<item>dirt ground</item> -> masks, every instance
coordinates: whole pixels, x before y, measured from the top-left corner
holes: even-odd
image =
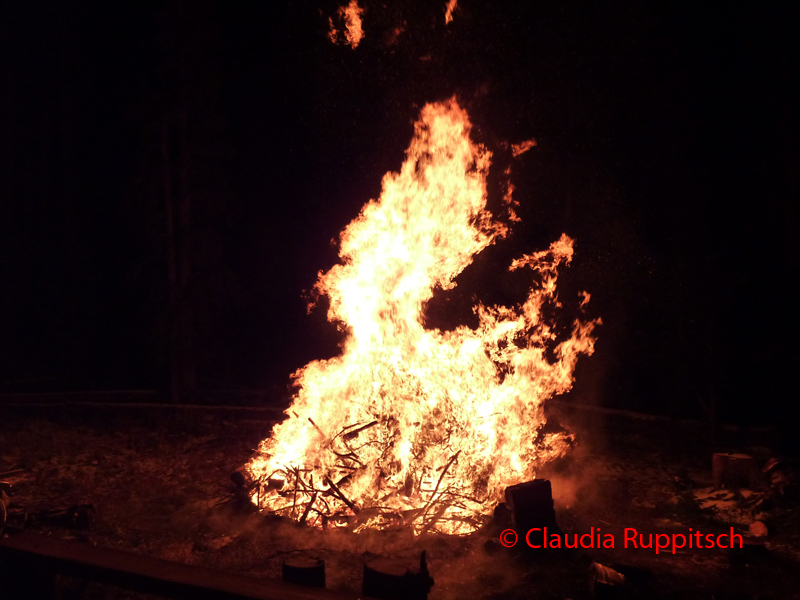
[[[279,578],[283,560],[297,554],[325,559],[328,587],[358,595],[364,561],[381,556],[414,558],[425,549],[435,583],[430,600],[523,598],[590,599],[589,573],[594,562],[623,571],[641,598],[733,599],[800,598],[800,503],[792,499],[791,485],[782,497],[769,497],[766,492],[714,490],[711,483],[711,449],[699,442],[659,433],[658,425],[578,431],[576,449],[541,475],[552,480],[558,522],[567,537],[599,530],[614,537],[615,547],[555,551],[525,550],[523,542],[508,550],[494,541],[499,530],[479,532],[465,538],[413,537],[406,531],[351,533],[344,531],[322,532],[257,514],[237,500],[229,474],[246,461],[259,441],[269,433],[270,423],[208,414],[176,417],[155,414],[122,415],[108,409],[97,414],[23,415],[0,414],[0,472],[18,467],[24,470],[10,478],[9,523],[23,513],[91,502],[97,509],[97,521],[89,532],[42,524],[34,527],[47,534],[185,563],[270,578]],[[625,527],[646,534],[688,533],[689,528],[707,534],[729,533],[732,527],[746,542],[745,550],[715,548],[663,550],[624,548]],[[88,587],[81,587],[83,597],[137,597]],[[750,523],[763,522],[768,535],[752,536]],[[769,458],[769,448],[755,448],[758,460]]]

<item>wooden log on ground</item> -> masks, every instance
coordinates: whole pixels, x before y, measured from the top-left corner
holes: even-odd
[[[55,575],[65,575],[177,600],[346,600],[353,597],[335,594],[327,590],[296,586],[281,581],[258,578],[177,563],[113,549],[95,547],[88,544],[52,538],[25,531],[0,540],[0,596],[5,600],[30,600],[53,597],[52,591]]]
[[[751,489],[759,489],[761,481],[758,468],[755,460],[752,456],[744,454],[720,453],[715,453],[712,458],[712,474],[714,486],[718,488],[725,487],[732,489],[744,488]]]
[[[555,514],[550,480],[538,479],[533,481],[507,487],[505,493],[506,503],[511,513],[512,524],[520,539],[524,541],[526,534],[532,529],[539,529],[539,531],[531,533],[530,542],[535,545],[541,545],[544,538],[544,530],[546,526],[548,535],[560,533]]]
[[[364,565],[363,585],[362,589],[364,596],[382,600],[426,600],[429,592],[434,583],[433,579],[428,572],[426,555],[423,551],[419,560],[382,558],[371,561]]]
[[[42,524],[78,530],[86,531],[93,528],[97,518],[97,511],[94,505],[88,504],[73,505],[63,509],[51,509],[28,514],[25,520],[27,525],[38,524]]]
[[[289,558],[282,564],[282,579],[286,582],[304,586],[324,588],[326,586],[325,569],[325,564],[324,560],[299,556]]]

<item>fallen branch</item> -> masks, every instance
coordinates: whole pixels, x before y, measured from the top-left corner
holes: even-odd
[[[420,535],[425,533],[443,516],[446,511],[450,506],[449,504],[443,504],[434,514],[431,519],[427,522],[421,530]]]
[[[25,468],[15,468],[17,469],[12,469],[4,472],[0,472],[0,479],[13,476],[21,473],[25,472]]]
[[[373,420],[373,421],[352,431],[342,434],[343,439],[347,441],[353,439],[361,432],[371,428],[378,424],[378,420]]]
[[[322,431],[310,417],[308,417],[308,420],[316,430],[323,438],[327,440],[327,437]]]
[[[348,499],[345,496],[337,486],[333,482],[329,477],[325,477],[325,483],[330,486],[331,489],[338,498],[347,505],[354,514],[359,514],[359,509]]]
[[[347,459],[357,462],[361,466],[357,468],[360,468],[366,465],[351,451],[345,454],[341,453],[331,450],[334,454],[340,458]]]
[[[292,518],[294,518],[297,499],[297,495],[298,487],[300,479],[299,473],[297,469],[295,469],[295,481],[293,497],[293,501],[291,513]]]
[[[311,509],[317,497],[317,492],[314,492],[312,495],[310,500],[306,506],[299,520],[300,525],[304,524]]]
[[[460,454],[460,449],[448,462],[443,469],[441,474],[434,489],[431,494],[430,499],[422,511],[426,513],[431,504],[432,504],[436,494],[445,475],[448,470],[452,465]]]

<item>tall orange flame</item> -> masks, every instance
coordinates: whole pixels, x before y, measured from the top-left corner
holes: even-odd
[[[337,21],[344,27],[341,33],[337,28],[332,17],[328,18],[329,25],[328,38],[335,44],[340,43],[350,45],[354,50],[358,46],[364,37],[364,33],[361,16],[365,10],[359,6],[357,0],[351,0],[349,4],[344,6],[340,6],[338,10]],[[344,34],[344,40],[342,40],[340,33]]]
[[[508,232],[486,209],[486,178],[492,154],[471,140],[468,114],[453,100],[424,106],[401,171],[384,176],[381,198],[369,202],[341,234],[340,263],[319,276],[315,290],[331,299],[328,318],[348,333],[341,356],[312,362],[293,374],[298,390],[284,422],[276,426],[247,467],[260,484],[252,494],[260,508],[320,526],[347,523],[355,529],[405,523],[417,533],[432,531],[463,535],[478,528],[508,486],[534,478],[538,466],[566,452],[570,435],[542,432],[545,399],[570,389],[578,355],[593,353],[593,322],[575,321],[570,339],[557,344],[554,329],[543,317],[543,307],[556,304],[557,266],[571,262],[573,241],[564,235],[547,249],[514,259],[509,269],[532,269],[542,282],[532,287],[525,302],[517,307],[476,305],[479,327],[442,331],[423,327],[423,312],[435,289],[453,289],[455,277],[471,263],[474,256]]]
[[[354,49],[358,46],[364,36],[361,16],[364,10],[358,6],[357,0],[352,0],[346,7],[342,7],[338,10],[345,20],[346,31],[344,32],[348,44]]]
[[[456,7],[458,0],[448,0],[446,7],[445,18],[445,23],[448,24],[453,21],[453,13]]]

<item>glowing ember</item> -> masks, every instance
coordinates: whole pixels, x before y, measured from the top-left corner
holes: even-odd
[[[329,28],[328,37],[332,43],[337,43],[338,32],[334,24],[333,19],[329,17],[328,22],[329,20]]]
[[[453,21],[453,13],[456,7],[458,0],[449,0],[446,6],[445,23],[447,24]]]
[[[247,467],[256,484],[252,498],[259,508],[318,526],[347,524],[355,529],[407,524],[416,532],[470,533],[483,524],[507,486],[533,479],[538,466],[565,453],[571,438],[565,433],[543,433],[545,399],[571,389],[573,369],[580,353],[592,354],[594,322],[575,321],[570,338],[557,344],[555,331],[542,317],[545,306],[556,306],[557,265],[570,263],[573,242],[565,234],[548,249],[515,259],[509,269],[532,269],[540,279],[520,307],[477,305],[478,329],[461,326],[450,332],[423,327],[423,310],[437,288],[453,289],[455,277],[471,263],[474,255],[508,232],[486,209],[486,177],[492,154],[470,140],[468,116],[454,100],[424,106],[401,172],[386,174],[380,199],[369,202],[341,234],[340,264],[320,275],[315,290],[331,299],[328,317],[348,334],[340,357],[310,363],[293,374],[298,390],[284,422],[276,426]]]
[[[526,140],[518,144],[512,144],[512,153],[514,157],[518,156],[526,152],[537,145],[536,139],[529,139],[531,140]]]

